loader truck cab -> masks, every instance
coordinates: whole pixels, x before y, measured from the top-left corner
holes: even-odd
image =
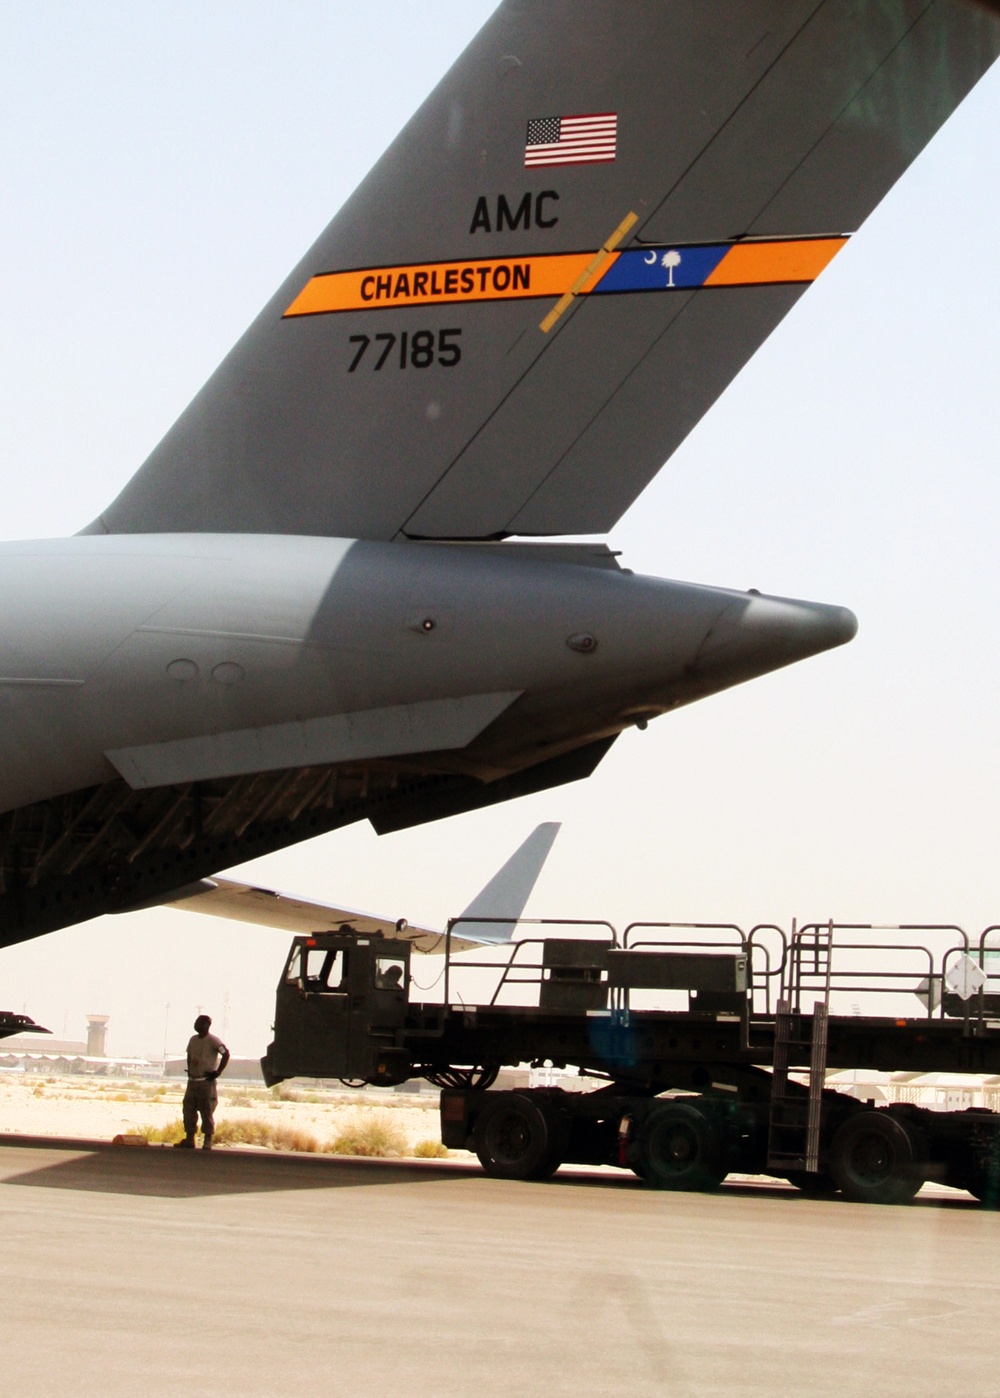
[[[277,988],[274,1040],[261,1064],[268,1087],[292,1076],[331,1076],[332,1066],[336,1076],[350,1083],[365,1081],[385,1085],[405,1080],[408,1058],[401,1049],[410,981],[410,944],[381,937],[362,938],[347,932],[297,937],[293,943]]]

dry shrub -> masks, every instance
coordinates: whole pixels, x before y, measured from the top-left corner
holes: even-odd
[[[184,1138],[185,1133],[182,1120],[178,1118],[162,1127],[146,1126],[135,1128],[135,1134],[140,1134],[151,1143],[166,1144],[171,1145]]]
[[[302,1093],[285,1082],[281,1082],[270,1089],[270,1095],[274,1101],[281,1102],[301,1102],[306,1099]]]
[[[450,1155],[448,1148],[439,1140],[427,1139],[419,1142],[414,1146],[412,1154],[418,1158],[431,1158],[435,1159],[446,1158]]]
[[[228,1105],[239,1107],[251,1107],[256,1101],[260,1101],[259,1097],[255,1097],[249,1090],[242,1088],[225,1090],[222,1095]]]
[[[261,1146],[273,1149],[310,1153],[319,1151],[319,1144],[315,1136],[303,1129],[280,1123],[273,1124],[259,1118],[249,1118],[242,1120],[226,1119],[217,1124],[213,1140],[215,1144],[241,1144]]]
[[[279,1150],[313,1153],[319,1151],[319,1142],[310,1132],[287,1125],[270,1123],[259,1119],[227,1120],[217,1123],[213,1141],[216,1145],[253,1145]],[[171,1145],[184,1138],[185,1133],[182,1120],[176,1119],[164,1127],[147,1126],[136,1128],[136,1132],[150,1142]]]
[[[399,1157],[408,1154],[408,1141],[403,1127],[384,1112],[368,1110],[355,1112],[338,1134],[324,1149],[333,1154],[376,1157]]]

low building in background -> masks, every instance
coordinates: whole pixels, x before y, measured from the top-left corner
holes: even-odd
[[[239,1058],[234,1056],[229,1059],[223,1081],[262,1082],[263,1078],[259,1058]],[[163,1076],[167,1078],[185,1078],[187,1069],[186,1057],[168,1058],[163,1063]]]
[[[848,1070],[830,1073],[826,1076],[826,1086],[862,1101],[871,1101],[878,1105],[893,1103],[907,1103],[934,1111],[960,1111],[972,1108],[984,1108],[995,1111],[1000,1110],[1000,1076],[938,1072],[919,1073],[913,1072],[888,1073],[862,1070]]]
[[[110,1016],[91,1014],[87,1016],[87,1039],[78,1041],[56,1039],[50,1035],[14,1034],[0,1044],[0,1071],[42,1074],[60,1074],[106,1076],[157,1076],[159,1071],[148,1059],[131,1056],[115,1056],[106,1054],[107,1030]]]

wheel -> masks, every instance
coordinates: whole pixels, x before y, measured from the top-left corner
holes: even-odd
[[[541,1179],[550,1177],[560,1166],[562,1155],[562,1135],[555,1112],[541,1107],[530,1098],[514,1093],[497,1093],[482,1109],[473,1134],[474,1149],[485,1172],[494,1177],[510,1179]]]
[[[849,1117],[834,1136],[831,1149],[831,1172],[834,1180],[846,1198],[858,1202],[889,1204],[910,1203],[924,1182],[922,1153],[916,1137],[905,1122],[885,1111],[866,1110]]]
[[[975,1161],[962,1181],[962,1185],[988,1208],[994,1210],[1000,1208],[1000,1146],[995,1142],[990,1148],[980,1151]]]
[[[717,1188],[728,1172],[727,1151],[717,1124],[700,1106],[682,1102],[669,1102],[655,1107],[641,1126],[637,1141],[637,1173],[653,1187],[685,1191],[707,1191]]]
[[[838,1186],[830,1174],[825,1171],[812,1172],[804,1170],[789,1170],[785,1176],[786,1180],[801,1192],[811,1197],[829,1197],[837,1192]]]

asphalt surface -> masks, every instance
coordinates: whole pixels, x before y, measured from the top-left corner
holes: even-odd
[[[657,1194],[625,1175],[563,1171],[549,1184],[492,1181],[463,1163],[367,1161],[235,1152],[193,1153],[8,1138],[0,1148],[0,1370],[3,1393],[14,1395],[232,1395],[273,1398],[302,1393],[346,1395],[668,1395],[672,1398],[796,1395],[1000,1395],[1000,1216],[982,1210],[964,1195],[927,1194],[906,1209],[810,1200],[780,1185],[727,1185],[715,1196]]]

